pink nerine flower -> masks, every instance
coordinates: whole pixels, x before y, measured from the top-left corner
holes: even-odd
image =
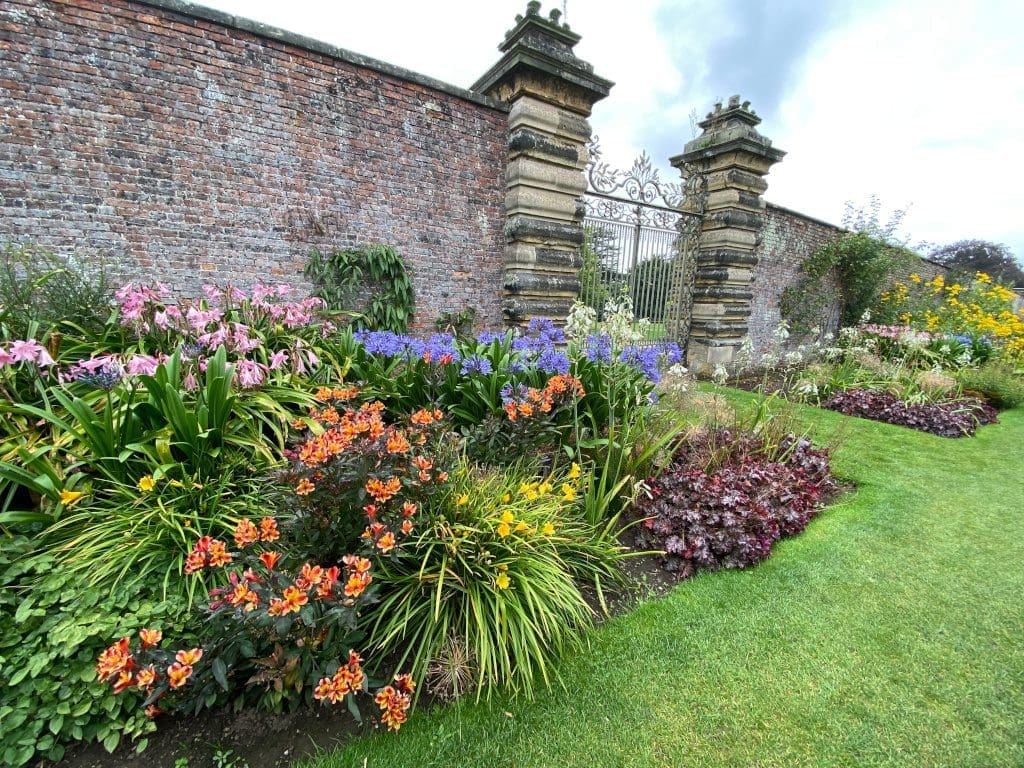
[[[147,375],[151,376],[155,374],[160,362],[156,357],[146,355],[136,354],[129,359],[127,366],[127,372],[131,375]]]
[[[40,366],[49,366],[54,365],[54,361],[46,349],[34,339],[18,340],[11,342],[7,351],[6,363],[23,362],[34,362]]]
[[[271,354],[270,361],[269,370],[278,370],[288,359],[288,351],[280,350]]]
[[[260,386],[264,382],[266,369],[263,365],[254,361],[246,359],[241,359],[236,364],[236,373],[239,385],[246,390]]]

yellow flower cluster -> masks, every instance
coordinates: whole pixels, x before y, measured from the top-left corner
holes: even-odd
[[[1024,358],[1024,310],[1015,310],[1013,305],[1017,295],[1011,290],[992,281],[989,275],[979,272],[971,284],[947,283],[942,274],[926,282],[916,273],[909,276],[911,286],[898,282],[880,297],[882,302],[895,308],[900,322],[921,330],[988,337],[1011,358]]]
[[[556,534],[557,526],[555,521],[536,522],[532,524],[522,519],[518,519],[513,509],[524,500],[530,502],[544,498],[555,499],[562,503],[573,503],[579,494],[573,482],[581,477],[581,468],[575,462],[563,477],[564,483],[549,477],[543,480],[521,483],[518,489],[518,498],[514,501],[511,493],[505,493],[501,500],[503,509],[497,518],[494,530],[501,539],[506,539],[517,534],[528,537],[538,535],[548,537]],[[508,565],[499,565],[493,584],[500,590],[509,589],[512,583],[508,571]]]

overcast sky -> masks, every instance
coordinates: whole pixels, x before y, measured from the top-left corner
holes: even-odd
[[[610,97],[596,106],[591,121],[609,163],[627,167],[642,149],[662,168],[662,179],[677,180],[668,160],[693,136],[691,113],[702,118],[715,102],[740,93],[764,119],[759,129],[788,155],[770,173],[767,200],[839,224],[846,200],[860,206],[877,194],[885,211],[907,210],[902,233],[912,241],[942,244],[971,237],[1005,243],[1024,261],[1024,6],[1020,0],[669,0],[566,0],[566,20],[582,38],[575,53],[594,65],[596,73],[615,82]],[[526,0],[479,0],[339,2],[327,0],[204,0],[203,4],[300,33],[467,88],[499,58],[497,46],[526,5]],[[544,2],[542,14],[564,2]]]

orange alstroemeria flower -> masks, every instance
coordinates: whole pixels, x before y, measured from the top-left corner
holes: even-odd
[[[270,542],[278,540],[280,536],[276,521],[273,517],[265,516],[260,523],[260,540],[266,542]]]
[[[131,670],[134,666],[133,656],[129,653],[130,645],[130,637],[123,637],[113,645],[103,651],[98,658],[96,669],[98,678],[102,681],[113,677],[125,670]]]
[[[281,553],[276,551],[267,551],[260,553],[259,558],[263,564],[267,567],[268,570],[272,570],[276,564],[281,560]]]
[[[259,536],[259,531],[253,522],[248,519],[243,519],[238,522],[235,529],[234,538],[237,546],[242,549],[258,540]]]
[[[203,651],[200,647],[187,650],[181,650],[176,653],[175,657],[176,661],[185,666],[191,666],[198,662],[203,657]]]
[[[150,666],[140,669],[136,676],[136,686],[140,689],[148,689],[154,685],[158,677],[155,666],[151,665]]]
[[[289,586],[283,591],[284,613],[294,612],[298,612],[302,606],[308,604],[308,594],[304,591],[295,586]]]
[[[158,629],[142,629],[139,633],[143,648],[153,647],[159,644],[162,639],[162,631]]]
[[[209,563],[211,567],[221,567],[230,563],[233,557],[231,553],[227,551],[226,544],[222,541],[216,539],[211,542],[209,557]]]
[[[182,687],[192,675],[193,667],[176,662],[170,665],[167,672],[170,688],[175,689]]]

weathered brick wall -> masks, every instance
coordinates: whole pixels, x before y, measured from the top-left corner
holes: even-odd
[[[844,232],[842,228],[769,203],[765,211],[765,223],[761,233],[760,242],[755,250],[758,260],[753,282],[753,294],[749,331],[755,352],[758,356],[771,345],[772,334],[781,322],[780,301],[785,288],[798,284],[801,278],[800,265],[820,248],[832,239]],[[839,319],[838,282],[823,283],[822,290],[831,296],[821,317],[821,328],[835,332]],[[948,271],[945,267],[922,259],[894,271],[894,279],[906,279],[911,272],[915,272],[927,280]]]
[[[786,287],[798,284],[801,276],[800,266],[819,249],[842,232],[841,228],[769,203],[765,210],[765,221],[759,244],[755,250],[758,261],[753,280],[753,296],[749,331],[756,355],[770,346],[772,335],[781,322],[780,300]],[[834,282],[821,287],[831,298],[821,319],[824,328],[834,330],[838,322],[839,308],[836,296],[837,286]]]
[[[123,273],[169,283],[178,294],[195,294],[204,283],[288,282],[307,289],[301,271],[309,251],[377,241],[395,246],[412,268],[417,292],[417,325],[428,327],[439,312],[475,307],[486,325],[500,325],[507,114],[497,103],[362,57],[219,13],[167,0],[152,2],[81,0],[2,0],[0,18],[0,240],[28,242],[117,264]]]

